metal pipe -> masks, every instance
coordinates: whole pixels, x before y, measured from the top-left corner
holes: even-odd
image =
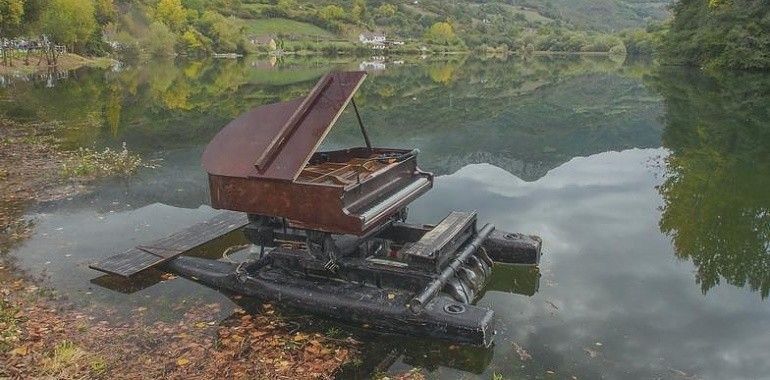
[[[459,255],[452,259],[448,265],[437,278],[432,281],[422,292],[411,300],[408,306],[411,311],[418,314],[426,304],[436,296],[444,287],[451,277],[455,275],[457,271],[464,262],[481,247],[483,242],[486,238],[495,228],[493,224],[486,224],[477,234],[475,238],[465,247]]]
[[[365,141],[366,147],[371,150],[372,149],[372,145],[369,138],[368,134],[364,126],[357,106],[355,102],[354,98],[351,97],[351,103],[354,109],[359,125]]]

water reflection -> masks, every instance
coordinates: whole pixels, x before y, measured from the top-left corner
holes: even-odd
[[[660,226],[661,231],[671,236],[677,257],[692,261],[697,268],[696,278],[704,294],[723,280],[735,286],[747,286],[765,298],[770,294],[770,190],[770,92],[770,77],[755,74],[709,77],[686,71],[670,71],[649,79],[664,97],[666,106],[666,128],[662,138],[663,146],[672,151],[665,161],[667,178],[660,188],[664,203]]]
[[[559,378],[671,378],[682,374],[716,378],[761,378],[770,371],[765,359],[770,306],[755,295],[767,296],[768,278],[768,116],[767,79],[760,76],[720,79],[673,71],[653,71],[645,65],[624,66],[599,58],[534,58],[525,62],[471,59],[412,60],[372,73],[356,99],[375,145],[419,147],[421,166],[438,174],[435,190],[413,204],[409,215],[416,222],[435,222],[454,209],[472,209],[501,229],[541,234],[546,242],[541,272],[519,267],[498,267],[480,304],[494,308],[498,321],[497,345],[488,351],[402,338],[368,336],[365,362],[349,376],[366,378],[373,369],[397,371],[419,366],[430,372],[432,378],[490,378],[497,372],[508,378],[541,378],[551,371]],[[242,300],[233,300],[183,279],[165,280],[150,272],[144,282],[121,284],[99,276],[85,266],[93,261],[209,217],[208,188],[198,161],[204,145],[230,118],[255,105],[293,98],[307,91],[321,74],[335,68],[358,68],[362,61],[307,58],[269,62],[249,60],[160,62],[113,71],[79,70],[47,89],[44,82],[21,82],[0,90],[0,115],[19,120],[59,120],[61,134],[70,146],[118,146],[121,142],[151,158],[163,158],[161,169],[144,170],[127,181],[108,181],[72,199],[38,205],[28,212],[36,219],[35,235],[10,251],[22,269],[49,273],[48,282],[77,302],[150,308],[169,320],[178,301],[222,302],[222,319]],[[345,113],[324,143],[327,148],[362,144],[354,116]],[[220,254],[224,247],[216,246],[209,253]],[[693,260],[699,283],[692,280]],[[746,288],[715,285],[721,281]]]

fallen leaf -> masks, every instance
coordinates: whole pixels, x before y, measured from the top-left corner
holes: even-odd
[[[29,352],[28,346],[24,345],[16,348],[10,351],[11,356],[26,356]]]
[[[180,366],[185,366],[189,364],[190,363],[189,359],[185,358],[179,358],[176,362],[177,365]]]
[[[523,348],[516,343],[514,341],[513,346],[513,347],[515,351],[519,357],[521,361],[527,361],[532,359],[531,355]]]

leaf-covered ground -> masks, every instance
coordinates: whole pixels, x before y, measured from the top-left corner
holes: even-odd
[[[220,304],[190,305],[182,318],[172,322],[156,322],[147,326],[143,314],[146,310],[136,309],[130,317],[111,316],[109,310],[101,310],[97,313],[73,308],[62,301],[50,298],[31,282],[15,277],[4,267],[0,272],[0,277],[5,285],[1,291],[0,321],[0,378],[45,378],[68,379],[95,378],[125,379],[144,378],[182,379],[196,378],[269,379],[329,378],[354,355],[357,342],[351,339],[335,340],[316,333],[293,331],[293,326],[283,321],[268,304],[257,314],[251,315],[240,309],[229,319],[221,323],[213,319],[220,308]]]

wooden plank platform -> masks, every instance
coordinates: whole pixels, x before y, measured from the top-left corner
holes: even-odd
[[[448,254],[452,252],[456,249],[476,232],[475,230],[476,212],[461,212],[453,211],[437,225],[429,231],[418,241],[407,247],[402,251],[409,259],[413,263],[433,269],[440,269],[444,263],[448,258]]]
[[[109,257],[99,262],[89,265],[90,268],[107,273],[125,277],[130,277],[149,268],[156,266],[230,232],[238,229],[249,223],[245,213],[229,211],[225,211],[208,220],[191,226],[169,236]]]

